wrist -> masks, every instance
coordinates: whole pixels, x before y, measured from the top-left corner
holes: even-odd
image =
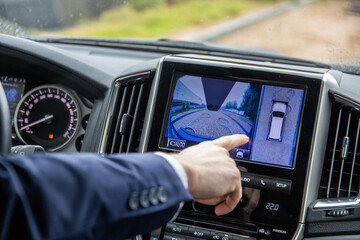
[[[188,189],[189,193],[193,196],[194,189],[193,189],[196,184],[195,185],[196,179],[196,174],[194,170],[188,162],[184,159],[182,157],[179,153],[175,153],[173,154],[169,154],[178,161],[181,165],[185,171],[187,177],[188,185]]]
[[[188,189],[188,183],[187,174],[183,166],[174,156],[174,154],[169,154],[161,152],[155,152],[154,154],[162,157],[171,165],[182,182],[183,184],[185,189]]]

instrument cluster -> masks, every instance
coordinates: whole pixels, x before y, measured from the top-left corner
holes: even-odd
[[[43,84],[36,86],[31,85],[31,80],[14,76],[2,75],[0,79],[5,91],[9,105],[12,120],[13,134],[13,146],[18,145],[40,145],[47,151],[70,151],[68,152],[80,151],[87,123],[91,109],[88,103],[84,104],[86,100],[81,98],[75,91],[64,86],[56,84]]]

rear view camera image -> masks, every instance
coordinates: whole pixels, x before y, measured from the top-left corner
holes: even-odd
[[[261,85],[239,82],[186,75],[180,78],[177,83],[173,94],[166,136],[168,139],[168,147],[172,147],[180,149],[185,147],[185,142],[180,140],[195,142],[199,142],[216,139],[222,136],[234,134],[246,134],[250,139],[249,143],[240,148],[244,150],[237,154],[249,160],[252,139],[256,118],[261,90]]]
[[[236,160],[251,161],[287,167],[292,167],[304,90],[300,89],[270,86],[266,85],[189,75],[182,75],[177,80],[173,93],[165,130],[165,135],[160,143],[162,148],[179,150],[197,143],[218,138],[223,136],[235,134],[246,134],[249,138],[249,143],[230,150],[230,156]]]

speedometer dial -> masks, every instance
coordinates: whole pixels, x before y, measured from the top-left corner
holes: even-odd
[[[27,93],[22,99],[17,107],[14,120],[15,129],[18,136],[25,144],[37,145],[41,145],[47,150],[56,150],[61,148],[68,144],[72,139],[77,131],[79,126],[80,113],[76,99],[69,91],[61,87],[54,85],[46,85],[34,89]]]

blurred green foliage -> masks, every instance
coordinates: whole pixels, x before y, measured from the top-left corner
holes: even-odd
[[[253,122],[255,122],[258,108],[258,104],[260,96],[261,89],[261,85],[255,84],[250,84],[248,88],[244,94],[242,103],[241,104],[239,109],[243,110],[245,112],[245,116]]]
[[[235,100],[232,102],[230,101],[226,103],[225,108],[230,109],[238,109],[238,104],[236,100]]]
[[[190,109],[190,102],[182,102],[182,111],[184,112],[185,111],[189,111]]]
[[[162,38],[172,38],[172,34],[184,29],[195,26],[207,26],[211,24],[237,16],[242,15],[260,8],[268,6],[282,0],[183,0],[124,0],[123,5],[104,11],[99,18],[90,20],[83,20],[73,27],[53,32],[33,32],[34,34],[55,35],[67,36],[98,37]]]
[[[154,7],[165,2],[165,0],[130,0],[132,1],[127,1],[129,5],[133,8],[138,11],[142,11],[146,9]]]

